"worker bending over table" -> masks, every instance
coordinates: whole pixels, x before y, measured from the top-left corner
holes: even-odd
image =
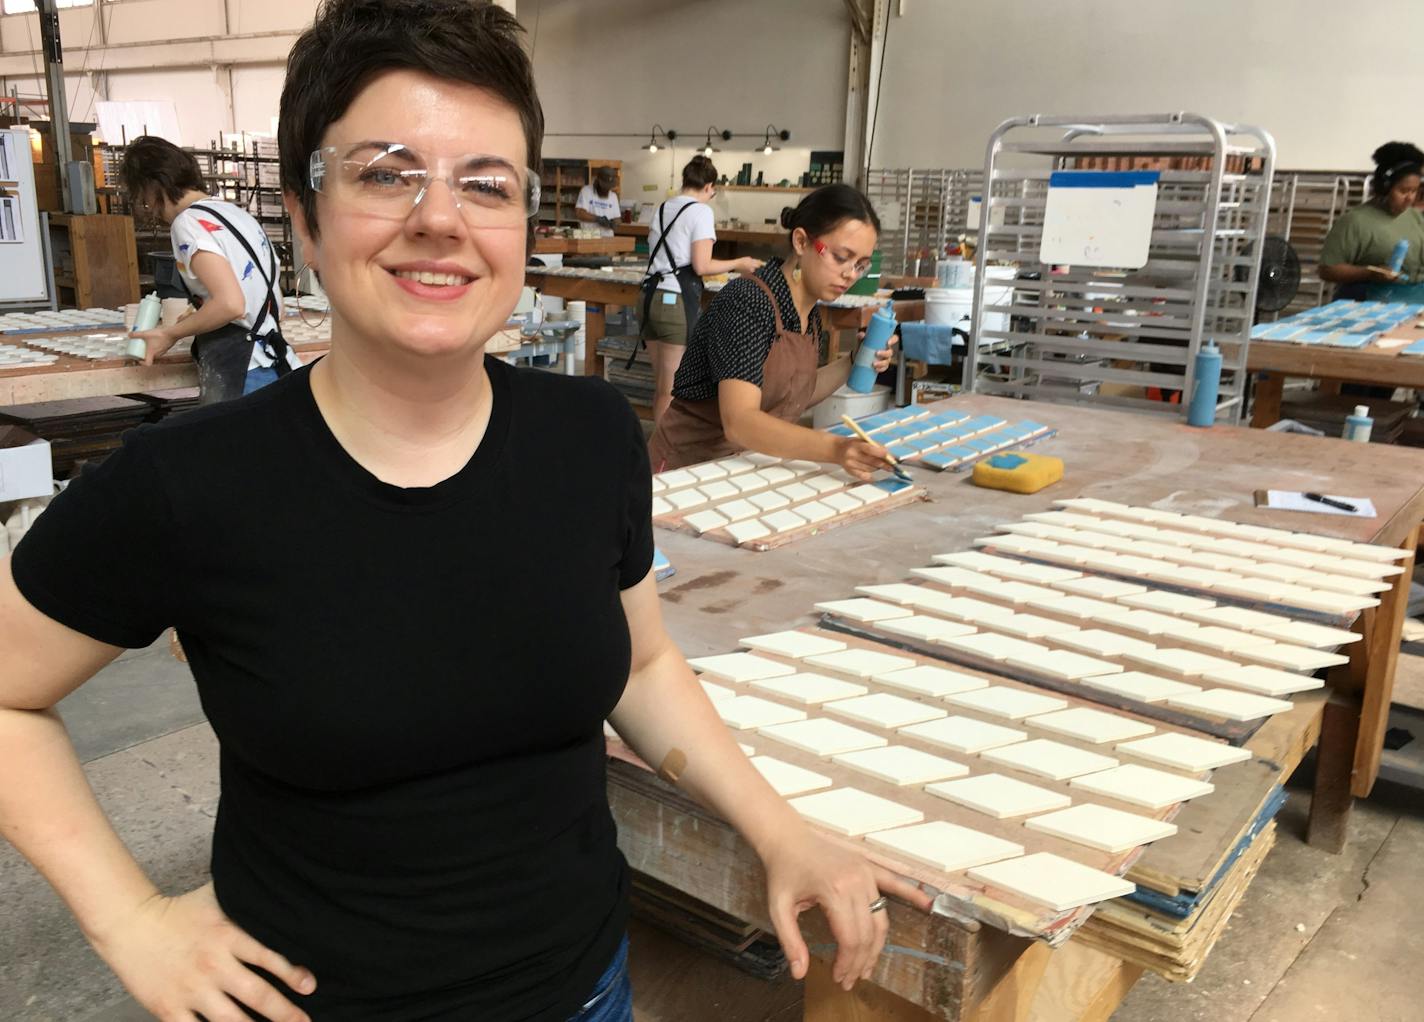
[[[650,439],[651,467],[657,472],[751,450],[781,457],[837,464],[862,480],[890,465],[884,447],[798,425],[803,413],[841,388],[850,377],[850,355],[818,368],[822,323],[818,302],[838,300],[867,270],[878,238],[879,221],[867,197],[847,184],[833,184],[809,193],[795,209],[783,209],[781,225],[789,231],[790,258],[773,258],[752,275],[736,279],[723,288],[696,323],[674,381],[672,401]],[[881,372],[890,364],[890,350],[880,351],[874,367]]]
[[[1336,299],[1406,302],[1424,302],[1424,216],[1416,206],[1424,164],[1424,151],[1407,142],[1389,142],[1377,148],[1372,157],[1377,167],[1370,179],[1371,199],[1345,213],[1334,223],[1323,245],[1319,262],[1319,278],[1337,284]],[[1390,266],[1397,245],[1408,243],[1400,267]]]

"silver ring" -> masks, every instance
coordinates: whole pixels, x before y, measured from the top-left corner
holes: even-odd
[[[873,913],[885,911],[889,900],[885,896],[881,896],[871,903],[868,910]]]

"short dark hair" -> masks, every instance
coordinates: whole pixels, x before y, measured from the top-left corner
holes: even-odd
[[[704,155],[700,154],[695,156],[684,166],[682,173],[682,188],[687,189],[700,189],[716,182],[719,176],[716,168],[711,159]]]
[[[849,184],[839,183],[821,187],[805,196],[796,207],[784,207],[779,222],[789,233],[799,227],[812,237],[823,235],[834,230],[846,221],[855,220],[870,224],[878,233],[881,229],[879,219],[868,198]]]
[[[1379,196],[1389,193],[1400,178],[1412,174],[1419,175],[1424,168],[1424,151],[1411,143],[1394,141],[1386,143],[1377,148],[1372,155],[1372,160],[1377,165],[1370,182],[1372,194]]]
[[[371,77],[388,70],[409,69],[482,88],[508,103],[518,112],[525,135],[528,167],[539,173],[544,120],[534,81],[532,65],[521,43],[522,28],[515,17],[489,0],[322,0],[313,23],[299,38],[290,52],[280,105],[279,140],[282,188],[299,199],[311,233],[317,234],[315,198],[308,179],[310,154],[318,148],[328,126],[342,116]]]
[[[169,201],[176,203],[187,191],[206,191],[206,185],[195,156],[158,136],[143,135],[136,138],[126,146],[119,172],[120,183],[132,201],[147,202],[150,195],[156,191]]]

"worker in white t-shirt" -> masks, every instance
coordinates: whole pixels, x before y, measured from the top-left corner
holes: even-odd
[[[597,167],[592,182],[581,188],[576,201],[575,214],[577,219],[586,224],[596,224],[605,238],[613,236],[613,224],[619,220],[621,215],[618,195],[613,189],[616,179],[616,172],[612,167]]]
[[[763,261],[749,257],[733,260],[714,259],[711,254],[716,240],[714,212],[709,204],[716,195],[717,169],[708,157],[698,154],[683,168],[681,193],[661,203],[649,227],[648,241],[650,257],[642,288],[642,339],[648,342],[655,375],[653,410],[655,424],[671,402],[673,381],[693,326],[699,314],[703,288],[702,277],[727,272],[750,274],[761,267]]]

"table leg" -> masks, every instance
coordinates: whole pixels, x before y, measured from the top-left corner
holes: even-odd
[[[1273,372],[1259,372],[1255,374],[1252,406],[1251,427],[1264,428],[1280,420],[1284,378],[1281,374]]]
[[[1317,759],[1315,781],[1308,824],[1307,843],[1337,855],[1343,851],[1348,837],[1348,825],[1352,805],[1351,780],[1360,716],[1358,705],[1351,695],[1335,695],[1325,705],[1320,737],[1316,750]]]
[[[605,317],[603,305],[590,303],[586,307],[586,344],[583,371],[585,375],[603,377],[605,369],[604,358],[598,351],[598,346],[605,335]]]
[[[1372,628],[1368,629],[1364,640],[1366,660],[1360,731],[1354,754],[1351,773],[1351,793],[1358,797],[1368,797],[1378,773],[1402,635],[1403,622],[1408,604],[1420,528],[1417,524],[1410,532],[1403,545],[1409,556],[1397,563],[1403,572],[1394,578],[1392,588],[1379,595],[1380,604],[1367,619],[1372,618]]]

